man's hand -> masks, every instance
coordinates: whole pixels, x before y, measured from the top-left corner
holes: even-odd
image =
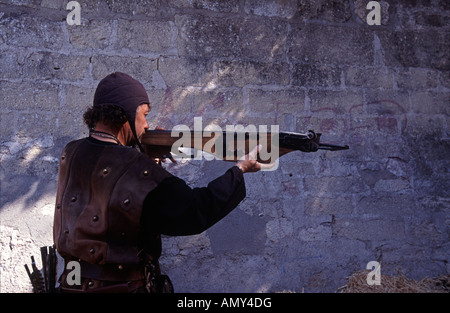
[[[243,173],[250,172],[257,172],[263,169],[268,169],[272,168],[275,164],[276,163],[265,164],[261,163],[256,160],[257,159],[257,155],[263,146],[259,145],[258,145],[248,154],[242,157],[236,164],[241,170]]]

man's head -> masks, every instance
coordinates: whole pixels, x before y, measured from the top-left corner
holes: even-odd
[[[106,125],[116,132],[123,132],[127,141],[127,145],[137,144],[140,148],[140,138],[148,127],[145,116],[149,113],[149,101],[148,96],[142,84],[130,76],[120,72],[115,72],[102,79],[98,85],[94,96],[93,107],[87,110],[84,116],[85,121],[89,128],[94,128],[96,124],[100,122]]]

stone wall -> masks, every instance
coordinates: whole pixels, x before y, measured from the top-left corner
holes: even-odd
[[[367,0],[332,1],[277,0],[138,0],[81,0],[81,25],[67,25],[66,0],[0,0],[0,69],[1,251],[0,274],[1,292],[27,292],[31,289],[23,266],[31,255],[39,256],[39,246],[52,244],[52,223],[59,153],[67,142],[88,135],[81,115],[91,103],[97,82],[112,71],[125,71],[145,84],[152,102],[149,125],[170,128],[181,123],[192,126],[194,116],[203,116],[203,125],[280,125],[280,130],[302,132],[311,128],[322,133],[325,141],[349,144],[351,149],[343,152],[291,153],[282,157],[277,171],[246,174],[247,198],[227,217],[205,232],[197,236],[163,238],[162,268],[173,280],[177,292],[271,292],[281,290],[313,292],[334,292],[352,272],[364,269],[369,261],[380,261],[382,274],[395,274],[398,269],[413,279],[449,273],[450,144],[449,139],[450,91],[450,6],[446,0],[380,1],[381,25],[367,25]],[[233,164],[204,160],[165,165],[168,170],[195,186],[204,186]]]

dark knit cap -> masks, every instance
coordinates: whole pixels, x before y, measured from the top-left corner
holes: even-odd
[[[143,85],[138,81],[125,73],[115,72],[107,76],[100,81],[95,92],[93,103],[94,106],[105,104],[111,104],[116,105],[124,109],[125,113],[137,142],[135,126],[136,108],[143,104],[149,104],[149,101],[147,93]]]

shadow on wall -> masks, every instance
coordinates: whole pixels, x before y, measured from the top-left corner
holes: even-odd
[[[0,211],[9,208],[16,210],[25,210],[33,208],[36,202],[47,195],[56,195],[56,186],[59,162],[58,159],[63,147],[70,139],[66,137],[56,139],[51,135],[38,138],[30,138],[17,135],[0,143],[0,156],[1,164],[0,168],[1,190],[1,202]]]

